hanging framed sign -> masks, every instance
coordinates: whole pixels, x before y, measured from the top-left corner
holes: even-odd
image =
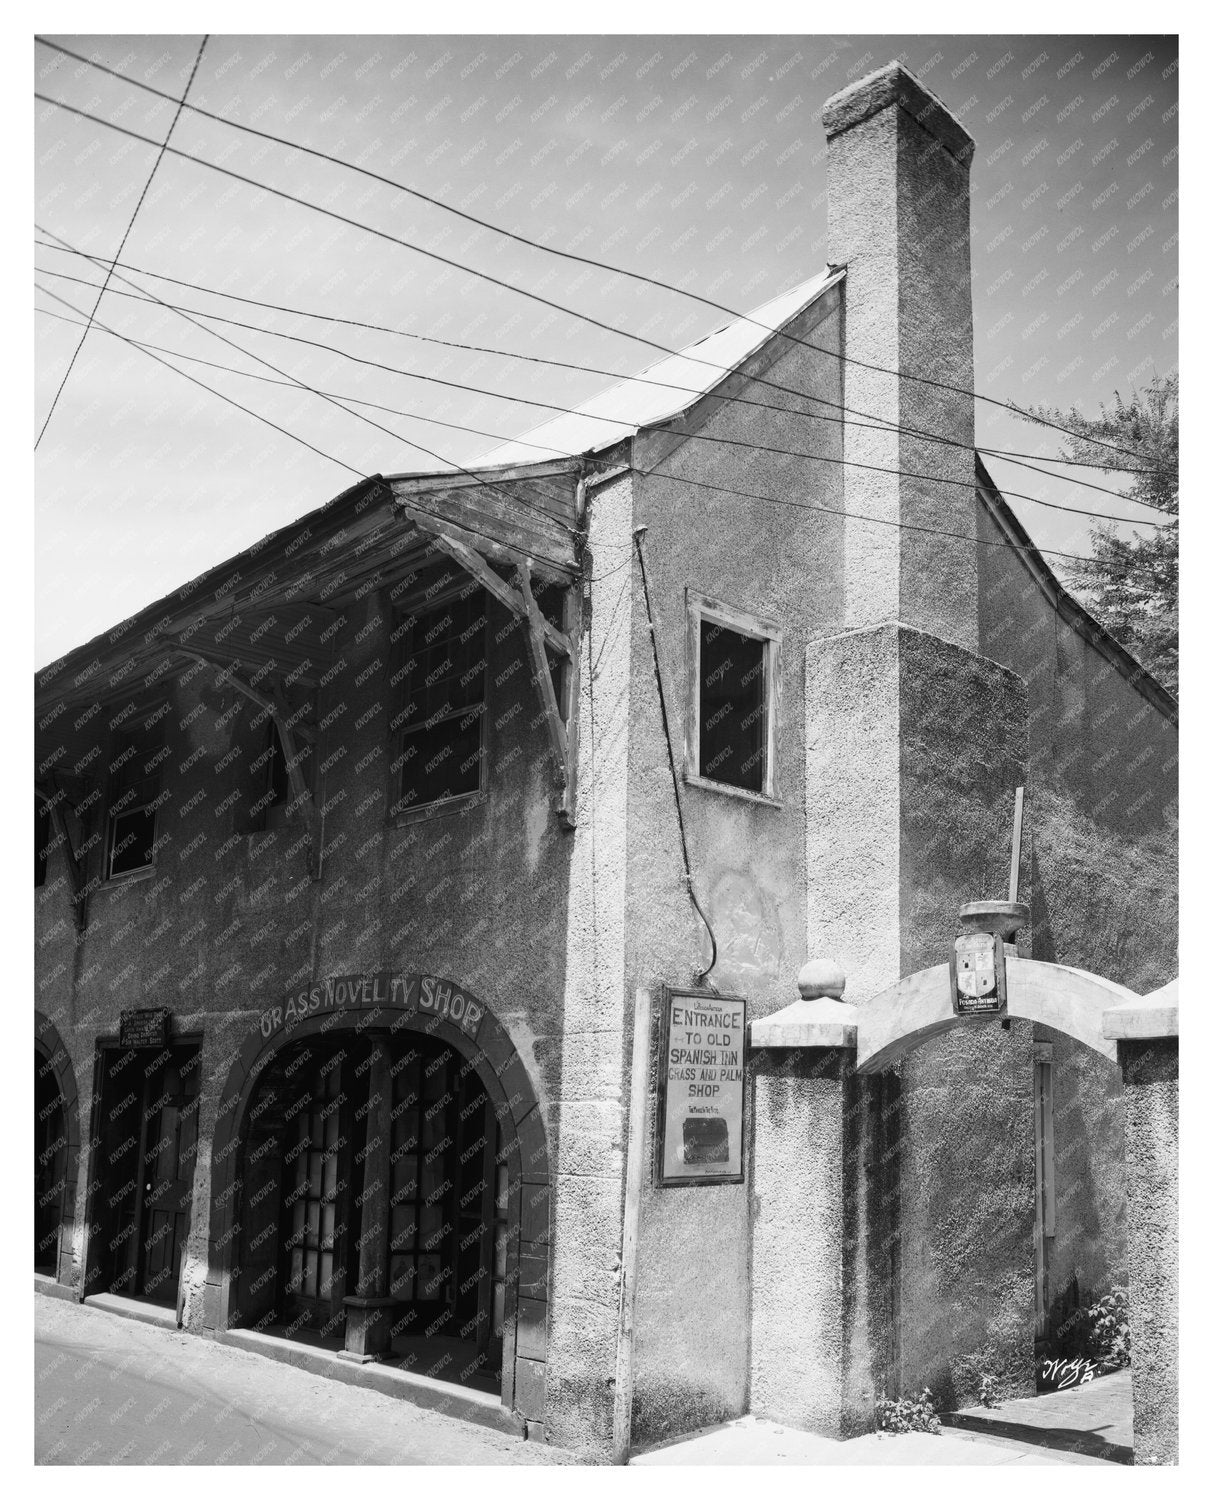
[[[665,988],[661,992],[658,1078],[657,1152],[654,1167],[655,1185],[662,1187],[743,1182],[744,1107],[744,1061],[746,1030],[746,1001],[740,997],[724,996],[708,990]]]

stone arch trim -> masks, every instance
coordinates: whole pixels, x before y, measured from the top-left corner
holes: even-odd
[[[53,1074],[63,1103],[67,1144],[65,1158],[63,1200],[61,1204],[59,1250],[56,1259],[56,1281],[66,1285],[73,1284],[72,1248],[76,1214],[76,1199],[80,1152],[79,1102],[74,1068],[70,1054],[53,1021],[35,1008],[35,1050]]]
[[[231,1065],[220,1098],[212,1140],[207,1279],[203,1307],[203,1331],[222,1331],[229,1326],[239,1191],[238,1172],[248,1106],[265,1068],[282,1047],[306,1040],[388,1028],[424,1034],[446,1043],[475,1064],[499,1120],[509,1174],[509,1249],[502,1370],[502,1402],[528,1421],[544,1421],[552,1193],[546,1130],[533,1081],[506,1028],[489,1008],[461,987],[430,975],[382,976],[386,998],[367,1004],[363,997],[377,994],[372,975],[345,1008],[327,1008],[288,1020],[272,1020],[282,1007],[263,1013]],[[481,1011],[474,1028],[450,1018],[454,1005],[440,1005],[444,997],[458,997]],[[427,981],[440,1000],[431,1010],[419,998]],[[331,1003],[333,980],[304,993],[320,994]]]
[[[1076,968],[1008,955],[1006,959],[1007,1005],[1004,1013],[987,1018],[959,1017],[953,1013],[949,964],[945,963],[919,971],[901,980],[857,1008],[857,1071],[870,1074],[891,1066],[927,1039],[960,1026],[968,1026],[1011,1017],[1036,1021],[1073,1037],[1115,1063],[1115,1043],[1102,1036],[1103,1013],[1108,1007],[1129,1004],[1138,998],[1132,991],[1107,979]]]

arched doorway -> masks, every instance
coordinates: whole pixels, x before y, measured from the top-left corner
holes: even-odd
[[[75,1180],[79,1149],[78,1102],[71,1060],[54,1025],[48,1018],[35,1011],[35,1092],[34,1151],[35,1203],[34,1228],[35,1272],[58,1279],[71,1280],[71,1231],[74,1221]]]
[[[448,981],[421,975],[369,975],[330,980],[265,1013],[232,1069],[220,1103],[212,1154],[210,1246],[203,1318],[205,1327],[253,1329],[494,1393],[532,1418],[542,1397],[546,1352],[549,1195],[545,1132],[532,1082],[505,1029],[481,1002]]]
[[[346,1347],[347,1296],[390,1300],[387,1355],[423,1375],[449,1375],[462,1384],[499,1391],[504,1327],[508,1225],[507,1168],[502,1158],[500,1125],[476,1066],[450,1044],[400,1025],[351,1037],[339,1031],[280,1047],[250,1098],[248,1129],[241,1154],[234,1321],[239,1325],[337,1348]],[[386,1150],[376,1150],[375,1135],[386,1118]],[[387,1097],[376,1099],[385,1080]]]

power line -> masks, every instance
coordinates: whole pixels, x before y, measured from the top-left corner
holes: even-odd
[[[646,337],[612,325],[477,269],[330,209],[177,148],[169,147],[171,153],[249,186],[309,209],[450,267],[606,331],[646,345],[668,356],[675,356],[727,375],[732,375],[736,370],[697,357],[685,351],[677,351]],[[156,142],[134,131],[67,103],[36,92],[35,98],[131,138],[153,146]],[[752,382],[810,401],[880,422],[872,415],[753,374]],[[885,422],[881,429],[917,437],[929,441],[939,441],[968,450],[969,444]],[[779,333],[793,342],[803,342],[785,333]],[[697,395],[709,394],[699,390]]]
[[[648,629],[652,650],[661,721],[671,777],[680,836],[686,885],[689,897],[705,928],[711,941],[712,955],[710,965],[696,974],[696,983],[702,985],[717,962],[717,944],[711,925],[698,899],[691,871],[678,777],[668,719],[646,568],[641,542],[646,526],[634,530],[633,539],[636,553],[640,566]]]
[[[748,492],[698,479],[688,479],[664,472],[660,477],[699,488],[731,496],[854,520],[988,546],[1008,548],[1019,553],[1025,550],[1019,544],[977,537],[928,526],[829,507]],[[274,423],[145,349],[150,357],[241,410],[274,428],[278,431],[363,478],[368,477]],[[1081,556],[1047,548],[1035,547],[1036,552],[1075,561],[1085,561]],[[96,326],[136,348],[143,348],[139,343],[97,321]],[[38,289],[79,315],[82,311],[55,293],[39,285]],[[637,468],[636,472],[648,478],[658,472],[655,467],[647,470]],[[491,489],[495,488],[473,474],[477,482]]]
[[[646,379],[643,374],[633,376],[596,367],[436,337],[359,320],[292,307],[213,288],[205,285],[126,264],[122,269],[196,291],[268,310],[358,329],[382,333],[465,352],[479,353],[587,374],[604,376],[616,381],[636,380],[655,388],[696,395],[702,395],[701,388],[684,386],[669,382]],[[873,430],[902,432],[948,446],[959,447],[977,453],[977,448],[939,434],[927,434],[915,429],[904,429],[884,421],[871,424],[852,421],[854,427],[872,426]],[[1062,478],[1025,460],[1042,457],[1003,449],[983,450],[1008,462],[1054,478]],[[1096,468],[1132,474],[1143,474],[1149,471],[1097,463],[1045,458],[1046,462]],[[1139,504],[1145,504],[1115,490],[1080,479],[1070,479],[1069,482]],[[99,264],[99,258],[78,250],[69,250],[39,239],[36,244],[45,248],[75,255]],[[740,396],[734,396],[729,399],[740,404],[755,405],[767,410],[788,410]],[[845,424],[845,418],[805,412],[816,420]],[[222,315],[196,309],[188,308],[194,315],[223,321]],[[283,337],[291,336],[233,320],[234,326],[246,327]],[[83,285],[94,285],[80,278],[72,278],[65,273],[44,270],[43,273],[67,279],[79,279]],[[778,388],[814,401],[825,400],[782,386]],[[840,410],[849,414],[852,409],[842,406]]]
[[[167,148],[167,143],[186,104],[186,97],[193,82],[209,36],[205,34],[201,43],[182,96],[178,103],[167,133],[153,164],[121,239],[114,261],[120,257]],[[87,337],[89,328],[103,297],[113,269],[111,264],[79,341],[60,383],[34,445],[37,451]]]
[[[446,458],[413,439],[405,438],[360,412],[352,411],[335,398],[310,386],[274,364],[215,330],[195,321],[189,314],[162,301],[153,294],[148,293],[152,302],[169,310],[175,311],[188,322],[242,354],[291,381],[297,387],[319,397],[343,412],[377,429],[393,439],[419,451],[443,465],[461,473],[492,493],[497,493],[495,486],[461,465]],[[54,239],[62,239],[52,231],[41,229],[42,233],[50,233]],[[528,509],[538,509],[529,503],[519,500]],[[119,280],[128,280],[120,275]]]
[[[128,336],[126,341],[140,348],[150,349],[184,360],[281,388],[297,390],[298,386],[293,380],[276,378],[215,361]],[[419,413],[411,413],[345,393],[317,392],[356,405],[364,406],[406,419],[420,421],[487,438],[501,443],[513,441],[508,435],[489,432]],[[73,326],[86,326],[79,320],[66,317],[49,309],[35,307],[35,312]],[[555,457],[568,457],[564,449],[546,448]]]
[[[477,226],[544,253],[621,276],[679,295],[721,312],[734,319],[743,320],[767,334],[780,333],[746,315],[695,292],[665,281],[572,252],[549,246],[461,210],[451,204],[344,159],[191,105],[190,110],[225,126],[339,166],[428,203]],[[823,354],[869,370],[960,394],[1007,410],[1022,418],[1073,437],[1070,430],[1017,406],[964,387],[865,361],[783,332],[782,337]],[[38,36],[43,45],[129,84],[169,101],[174,96]],[[1140,455],[1101,440],[1087,437],[1089,442],[1140,461]]]
[[[849,519],[948,538],[978,545],[1008,548],[1019,553],[1029,550],[1018,544],[973,536],[922,525],[801,502],[739,490],[698,479],[691,479],[654,469],[637,468],[636,472],[645,477],[657,476],[670,481],[736,497]],[[1038,553],[1080,562],[1089,560],[1081,556],[1031,544],[1031,549]]]
[[[317,348],[346,358],[358,363],[365,364],[402,376],[451,387],[494,398],[526,405],[538,405],[563,415],[583,415],[608,424],[613,427],[620,425],[616,419],[596,416],[589,413],[578,413],[569,408],[561,407],[551,403],[534,401],[529,399],[438,377],[406,371],[350,354],[334,346],[277,330],[260,328],[235,319],[231,319],[215,314],[200,313],[199,316],[207,317],[239,327]],[[676,434],[686,440],[716,443],[770,453],[774,455],[797,457],[838,466],[846,467],[968,489],[972,487],[973,481],[907,471],[893,466],[872,464],[857,460],[782,448],[763,443],[752,443],[741,439],[729,438],[701,433]],[[1045,508],[1102,520],[1136,525],[1165,526],[1171,522],[1144,518],[1128,518],[1116,516],[1106,512],[1071,506],[1019,492],[1002,489],[1001,493],[1007,498],[1016,498]],[[177,312],[193,324],[194,309],[183,309],[178,305],[165,302],[153,295],[135,298]],[[205,329],[223,342],[252,358],[260,358],[246,350],[242,346],[210,329]],[[302,387],[339,405],[339,399],[311,387]],[[566,457],[576,457],[580,455],[562,450],[551,449],[548,445],[538,444],[538,446]],[[73,281],[81,281],[64,273],[45,273]],[[390,431],[368,418],[359,418],[386,432]],[[280,375],[285,373],[266,361],[260,361]],[[483,436],[494,436],[469,428],[463,428],[470,433]],[[527,441],[525,437],[517,439],[502,439],[502,441]],[[228,367],[232,373],[241,374],[245,372]],[[787,408],[770,408],[787,414]],[[129,285],[133,285],[128,278],[119,277]],[[810,413],[791,413],[797,415],[816,416]],[[303,384],[288,376],[296,386]],[[413,443],[424,452],[430,452],[420,445]],[[1122,499],[1113,491],[1103,491]],[[360,417],[358,412],[348,414]],[[405,416],[416,414],[396,413]],[[451,462],[440,458],[441,462]],[[401,438],[405,443],[410,440]],[[87,281],[84,285],[93,285]],[[459,424],[443,424],[453,426]]]
[[[314,453],[345,469],[360,479],[366,479],[367,475],[329,454],[246,406],[186,372],[147,349],[141,349],[147,356],[203,389],[305,447]],[[94,326],[137,348],[141,347],[124,335],[94,319]],[[38,286],[40,291],[78,314],[83,312],[48,288]]]

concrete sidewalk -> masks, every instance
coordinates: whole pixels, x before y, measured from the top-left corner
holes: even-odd
[[[632,1465],[698,1466],[903,1466],[926,1467],[969,1466],[1046,1466],[1105,1463],[1102,1459],[1079,1453],[1049,1450],[1020,1440],[979,1437],[960,1432],[891,1434],[875,1433],[842,1442],[792,1429],[750,1415],[733,1422],[705,1430],[634,1455]]]
[[[1125,1369],[1065,1389],[1028,1398],[1003,1401],[990,1408],[976,1406],[944,1416],[944,1426],[981,1435],[1025,1440],[1054,1450],[1078,1452],[1125,1465],[1133,1462],[1133,1410],[1131,1370]]]

